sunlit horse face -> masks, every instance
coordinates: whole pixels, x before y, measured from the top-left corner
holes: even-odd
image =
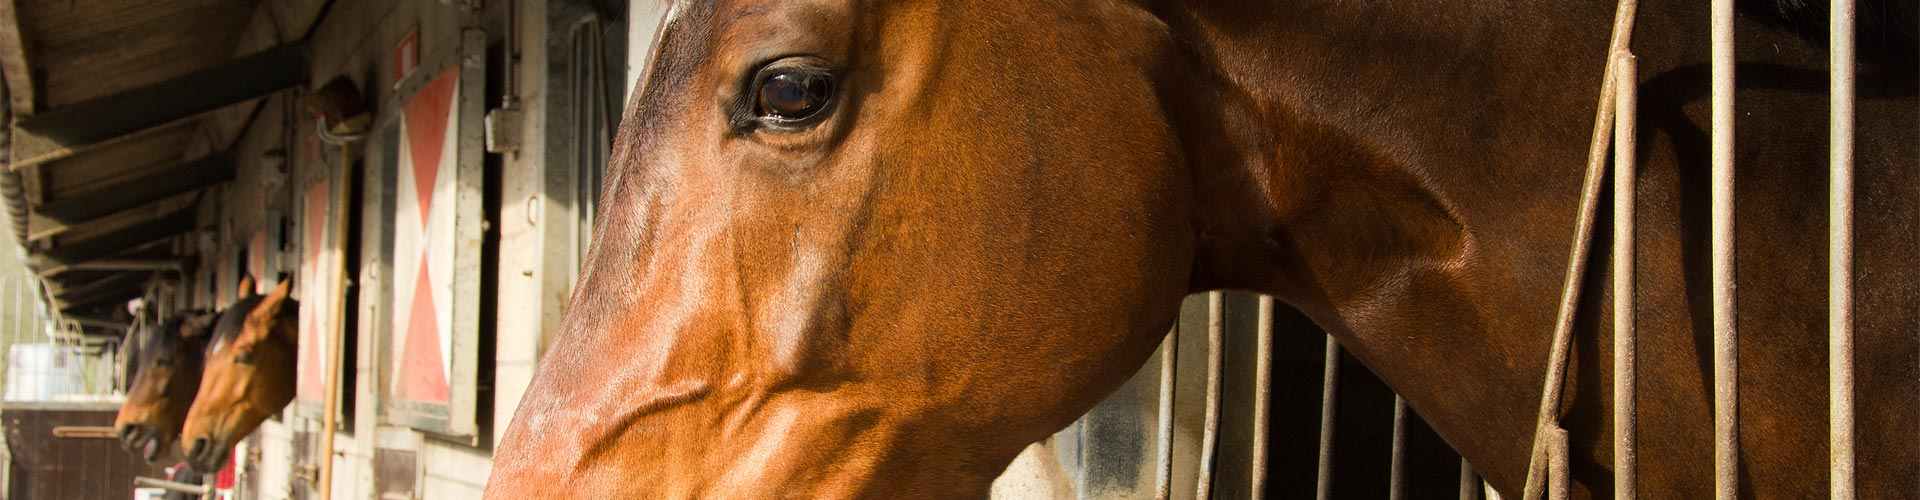
[[[182,431],[181,448],[191,465],[199,470],[218,470],[235,443],[252,432],[265,420],[285,407],[294,397],[297,353],[297,302],[288,298],[291,282],[283,280],[271,293],[240,299],[219,317],[208,349],[205,374]]]
[[[1023,446],[1064,426],[1111,390],[1145,359],[1169,326],[1188,285],[1192,241],[1185,174],[1161,96],[1164,26],[1131,6],[1053,2],[900,1],[676,1],[666,16],[647,77],[623,120],[589,257],[557,341],[540,368],[497,455],[490,497],[750,497],[777,491],[797,497],[979,495]],[[1007,31],[1050,35],[1006,37]]]
[[[207,335],[214,316],[204,312],[188,312],[138,330],[129,337],[130,355],[129,362],[133,372],[129,392],[116,417],[115,429],[124,447],[149,462],[157,460],[176,439],[200,383]]]

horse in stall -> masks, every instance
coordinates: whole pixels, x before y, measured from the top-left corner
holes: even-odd
[[[155,462],[168,453],[182,426],[200,383],[208,332],[215,316],[203,311],[189,311],[166,318],[155,324],[141,324],[130,333],[125,354],[129,368],[131,381],[126,397],[115,418],[115,433],[125,448],[149,463]]]
[[[1388,382],[1503,494],[1517,496],[1524,479],[1607,47],[1614,2],[1081,1],[909,0],[893,2],[674,1],[616,141],[591,247],[562,325],[497,450],[488,497],[978,497],[1022,448],[1066,426],[1140,367],[1167,331],[1183,295],[1222,288],[1261,291],[1306,314]],[[1737,20],[1741,490],[1751,497],[1810,497],[1826,492],[1826,376],[1825,319],[1826,96],[1824,5],[1744,0]],[[1633,47],[1639,58],[1639,370],[1639,491],[1697,499],[1712,491],[1711,315],[1708,274],[1708,6],[1704,1],[1641,1]],[[1863,498],[1906,497],[1920,490],[1919,404],[1920,269],[1912,266],[1920,220],[1920,154],[1913,1],[1866,1],[1859,10],[1857,274],[1858,489]],[[1577,498],[1612,494],[1607,259],[1595,257],[1583,292],[1563,404]],[[1611,221],[1600,219],[1596,247],[1606,248]]]
[[[253,294],[237,301],[219,316],[207,350],[205,374],[197,395],[184,423],[180,445],[190,465],[199,470],[218,470],[225,462],[234,445],[294,399],[298,349],[298,302],[290,298],[291,280],[283,279],[266,295]],[[253,287],[242,287],[251,293]]]

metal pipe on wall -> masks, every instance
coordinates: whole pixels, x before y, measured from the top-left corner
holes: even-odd
[[[1829,342],[1829,399],[1830,499],[1854,499],[1853,298],[1852,270],[1853,244],[1853,180],[1855,73],[1855,3],[1851,0],[1834,0],[1830,5],[1829,39],[1830,61],[1830,127]]]
[[[1637,60],[1629,51],[1616,55],[1615,69],[1614,194],[1613,277],[1612,290],[1614,330],[1613,335],[1613,442],[1615,499],[1626,500],[1636,498],[1636,388],[1635,276],[1636,272],[1635,223],[1637,167],[1636,157]]]
[[[1715,492],[1718,499],[1731,500],[1737,496],[1738,461],[1738,366],[1734,255],[1735,240],[1734,221],[1734,172],[1733,168],[1735,76],[1733,45],[1734,0],[1712,0],[1711,5],[1711,118],[1711,237],[1711,269],[1713,325],[1714,435]]]

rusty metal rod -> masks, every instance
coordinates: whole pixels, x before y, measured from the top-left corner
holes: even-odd
[[[108,426],[56,426],[51,430],[52,435],[58,438],[83,439],[110,439],[117,438],[114,427]]]
[[[211,491],[211,487],[207,485],[196,485],[149,477],[138,476],[133,479],[135,487],[149,487],[162,489],[175,492],[197,495],[205,495]]]
[[[1337,406],[1340,347],[1332,335],[1327,335],[1325,343],[1325,365],[1323,373],[1322,399],[1316,483],[1316,500],[1328,500],[1330,493],[1333,470],[1333,448],[1336,425],[1335,419]]]
[[[1562,428],[1557,427],[1549,431],[1549,475],[1548,496],[1550,500],[1567,500],[1570,496],[1569,444],[1567,432]]]
[[[1731,500],[1737,496],[1738,466],[1738,378],[1737,325],[1735,288],[1734,171],[1733,167],[1735,84],[1733,25],[1734,21],[1733,0],[1711,0],[1711,77],[1712,81],[1711,124],[1711,269],[1713,325],[1715,480],[1716,499]]]
[[[1404,498],[1406,413],[1407,407],[1405,399],[1396,394],[1394,398],[1393,418],[1390,450],[1389,485],[1389,500],[1400,500]]]
[[[1851,500],[1854,496],[1853,294],[1853,178],[1855,83],[1855,3],[1851,0],[1834,0],[1830,5],[1830,171],[1829,302],[1829,397],[1830,498]]]
[[[1481,483],[1470,462],[1464,457],[1460,459],[1458,500],[1480,500]]]
[[[1205,415],[1199,473],[1196,483],[1196,498],[1202,500],[1210,499],[1214,468],[1218,445],[1218,432],[1220,416],[1221,372],[1224,359],[1224,293],[1216,291],[1208,293],[1208,338],[1209,350],[1206,376]]]
[[[1616,56],[1614,158],[1614,230],[1612,259],[1614,270],[1612,287],[1614,331],[1613,340],[1613,413],[1615,498],[1620,500],[1636,499],[1636,340],[1635,321],[1636,227],[1635,222],[1637,167],[1636,152],[1637,60],[1629,51]]]
[[[1272,296],[1261,295],[1258,301],[1256,336],[1254,403],[1252,421],[1252,434],[1250,470],[1251,480],[1250,490],[1251,498],[1265,498],[1267,473],[1269,429],[1268,422],[1271,405],[1270,398],[1273,338],[1273,327],[1275,302]]]
[[[1580,205],[1576,215],[1573,241],[1568,257],[1542,389],[1542,394],[1537,414],[1522,499],[1534,500],[1540,497],[1548,463],[1544,435],[1557,421],[1564,384],[1575,314],[1584,280],[1584,270],[1590,249],[1593,225],[1600,189],[1606,168],[1606,157],[1611,138],[1614,108],[1612,88],[1615,77],[1612,64],[1607,63],[1604,70],[1590,140]],[[1625,50],[1630,44],[1637,7],[1637,0],[1618,0],[1609,44],[1608,57]]]
[[[1166,500],[1171,499],[1173,466],[1174,416],[1175,393],[1179,336],[1178,320],[1163,341],[1160,366],[1157,415],[1156,500]]]

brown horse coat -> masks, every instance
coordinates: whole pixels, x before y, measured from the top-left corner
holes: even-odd
[[[617,141],[591,250],[568,314],[497,452],[489,497],[977,497],[1023,445],[1061,429],[1146,360],[1186,293],[1227,288],[1264,291],[1309,315],[1393,386],[1497,487],[1513,496],[1521,485],[1614,2],[1508,2],[824,0],[674,2]],[[1801,3],[1745,2],[1739,26],[1739,264],[1744,492],[1757,497],[1806,497],[1825,492],[1825,61],[1821,34]],[[1703,1],[1643,1],[1634,47],[1640,58],[1640,491],[1683,498],[1707,497],[1712,482],[1706,221],[1707,6]],[[1860,79],[1857,242],[1860,494],[1871,499],[1920,492],[1920,408],[1916,408],[1920,278],[1912,264],[1920,206],[1912,2],[1869,2]],[[1599,257],[1583,304],[1567,403],[1580,496],[1611,491],[1605,260]]]

